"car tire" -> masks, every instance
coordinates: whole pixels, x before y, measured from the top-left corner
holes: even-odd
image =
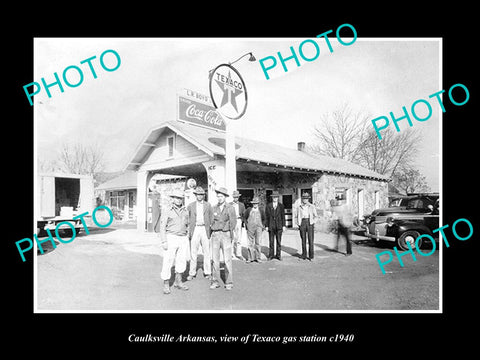
[[[406,242],[410,243],[410,247],[413,249],[416,249],[416,240],[419,235],[420,237],[420,233],[417,231],[412,230],[408,230],[403,233],[397,240],[397,247],[405,251],[409,250],[409,248]],[[418,247],[421,248],[422,243],[422,239],[419,239],[418,243]]]
[[[72,238],[74,234],[72,228],[67,228],[69,229],[63,229],[63,235]],[[78,230],[80,229],[75,228],[75,237],[78,233]]]

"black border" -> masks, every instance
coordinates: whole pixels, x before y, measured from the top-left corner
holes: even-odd
[[[474,109],[477,101],[477,92],[473,77],[477,72],[475,6],[449,3],[435,3],[425,8],[404,2],[397,4],[368,5],[359,3],[356,7],[343,3],[336,9],[327,8],[324,4],[289,4],[269,3],[263,8],[259,5],[235,4],[233,9],[188,5],[188,9],[164,8],[149,13],[145,4],[131,5],[125,13],[109,4],[103,11],[97,6],[76,7],[68,16],[61,9],[40,4],[16,11],[14,6],[8,9],[12,15],[6,30],[5,53],[7,84],[3,93],[5,114],[4,131],[13,141],[4,140],[3,176],[7,195],[4,214],[6,273],[7,287],[3,293],[6,316],[4,342],[11,350],[21,351],[28,347],[40,354],[65,356],[71,348],[75,354],[93,355],[102,351],[113,353],[120,349],[137,354],[153,350],[155,356],[166,356],[173,347],[164,352],[166,344],[136,344],[127,342],[130,333],[174,334],[189,332],[193,335],[244,335],[248,333],[294,335],[309,334],[354,333],[355,341],[351,344],[309,344],[316,352],[306,356],[322,355],[327,350],[353,351],[357,354],[391,356],[398,352],[405,356],[425,354],[434,355],[448,348],[465,352],[474,346],[476,338],[476,324],[469,321],[476,312],[476,259],[478,252],[478,213],[475,208],[476,199],[477,127]],[[462,107],[456,107],[444,99],[446,111],[443,115],[443,224],[450,224],[462,217],[469,219],[474,225],[474,236],[466,242],[453,241],[443,255],[443,314],[145,314],[33,314],[33,257],[27,255],[27,262],[21,263],[14,241],[31,236],[33,212],[33,111],[25,97],[22,86],[33,81],[33,37],[298,37],[307,38],[337,27],[345,22],[354,25],[359,37],[443,37],[443,89],[460,82],[470,90],[470,101]],[[288,349],[304,351],[306,345],[285,347],[275,344],[267,347],[270,352],[282,352]],[[187,350],[212,349],[206,345],[183,345],[177,349],[182,355]],[[239,356],[262,347],[255,344]],[[231,346],[246,349],[244,345],[236,344]],[[197,355],[218,354],[208,352]]]

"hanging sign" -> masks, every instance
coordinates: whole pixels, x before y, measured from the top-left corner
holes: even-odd
[[[210,128],[221,131],[225,131],[225,123],[222,117],[214,107],[205,101],[198,101],[193,95],[185,96],[178,94],[178,104],[177,119],[181,121],[190,123],[196,125]],[[204,97],[208,99],[208,96]]]
[[[247,105],[247,92],[244,81],[238,71],[233,66],[225,64],[221,64],[214,69],[210,76],[209,88],[210,90],[210,96],[215,107],[221,114],[223,116],[230,119],[239,119],[245,113]]]

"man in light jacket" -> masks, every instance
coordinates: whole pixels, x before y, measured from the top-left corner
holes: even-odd
[[[205,192],[202,187],[198,186],[193,192],[196,197],[196,201],[190,203],[187,207],[189,218],[189,226],[188,230],[190,242],[190,266],[189,273],[187,280],[191,281],[196,277],[197,271],[197,259],[199,247],[201,244],[204,259],[203,264],[203,273],[206,278],[211,279],[211,253],[210,249],[211,225],[213,218],[213,212],[211,204],[204,200]]]
[[[300,235],[302,242],[302,253],[301,258],[304,260],[308,259],[311,262],[314,258],[314,225],[318,216],[315,206],[309,202],[310,196],[308,193],[304,192],[301,197],[302,199],[301,204],[296,208],[295,221],[300,233]],[[308,239],[308,255],[306,244]]]

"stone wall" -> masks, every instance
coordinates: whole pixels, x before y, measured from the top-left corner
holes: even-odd
[[[277,173],[257,171],[257,172],[238,172],[237,177],[237,187],[241,189],[253,189],[254,195],[259,197],[261,206],[265,207],[267,199],[267,189],[276,190],[282,195],[292,195],[293,202],[299,203],[298,195],[302,189],[312,189],[312,197],[311,202],[316,206],[319,217],[316,228],[322,231],[326,231],[332,218],[332,206],[331,202],[338,195],[342,193],[346,195],[346,199],[352,210],[354,216],[358,218],[358,191],[363,189],[364,207],[364,216],[370,213],[376,208],[375,199],[375,193],[377,192],[379,207],[388,207],[388,183],[384,181],[379,181],[344,175],[322,174],[306,174],[290,172],[281,172]],[[170,203],[169,195],[174,189],[185,190],[185,180],[176,180],[174,181],[161,181],[157,187],[162,206]],[[198,184],[207,190],[208,186],[206,174],[199,177],[194,177]],[[216,199],[211,199],[212,204],[216,203]],[[226,201],[232,201],[229,197]]]
[[[388,189],[387,182],[355,177],[344,175],[338,175],[324,174],[312,185],[313,198],[313,202],[317,208],[320,218],[327,222],[331,220],[332,216],[332,210],[331,201],[335,200],[336,196],[342,193],[346,196],[346,200],[352,211],[355,217],[359,218],[359,209],[358,205],[359,191],[363,190],[364,205],[363,215],[367,215],[377,208],[375,196],[377,191],[378,203],[378,207],[388,207]]]
[[[276,173],[257,171],[259,172],[237,173],[237,187],[241,189],[247,188],[254,190],[254,196],[258,196],[260,201],[260,206],[265,207],[267,200],[267,190],[276,190],[282,195],[292,195],[293,201],[297,200],[298,194],[298,189],[307,188],[311,188],[314,183],[319,179],[320,175],[312,174],[306,174],[290,172],[280,172]]]
[[[368,179],[345,175],[321,174],[308,174],[289,172],[272,173],[259,171],[252,173],[238,173],[237,178],[238,188],[254,188],[254,196],[260,197],[260,206],[265,206],[267,189],[277,190],[282,195],[287,194],[292,195],[294,204],[300,201],[298,195],[304,189],[312,189],[312,197],[311,202],[316,206],[319,217],[316,228],[323,231],[327,229],[332,218],[332,206],[331,201],[335,199],[337,195],[343,193],[346,198],[347,202],[350,206],[354,216],[358,219],[359,215],[358,199],[360,190],[363,190],[364,207],[363,205],[363,216],[369,214],[377,207],[375,203],[375,196],[378,196],[378,207],[388,207],[388,189],[387,182]]]

